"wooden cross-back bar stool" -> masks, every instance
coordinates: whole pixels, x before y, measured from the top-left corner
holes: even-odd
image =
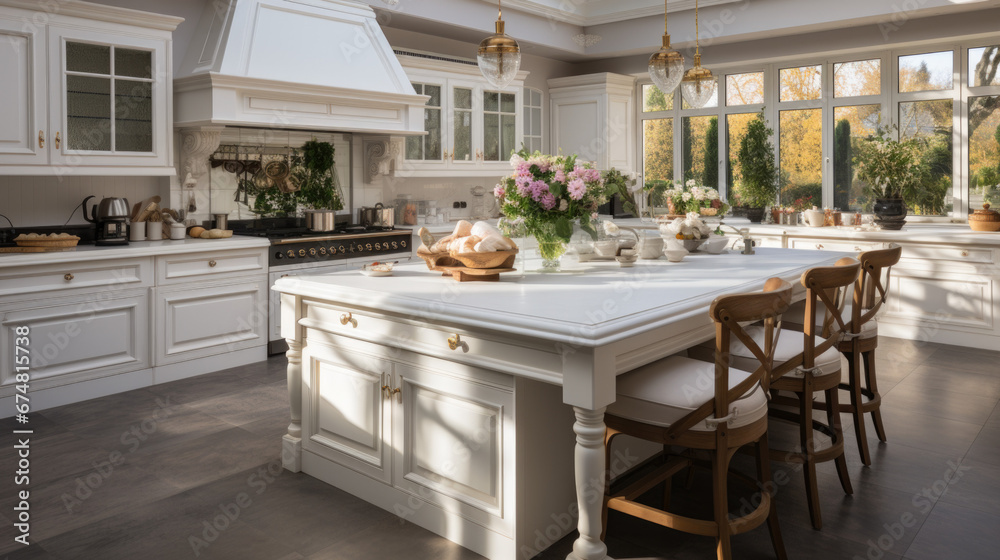
[[[803,465],[807,499],[812,525],[819,530],[822,526],[816,469],[816,463],[834,460],[842,487],[846,494],[853,494],[844,453],[844,441],[839,412],[838,389],[842,373],[842,363],[839,345],[852,330],[841,314],[849,288],[854,286],[860,272],[860,263],[852,258],[842,258],[834,266],[813,268],[802,274],[801,283],[806,289],[804,329],[801,334],[794,331],[784,331],[775,348],[771,384],[772,396],[769,417],[796,423],[799,429],[799,448],[790,450],[771,449],[772,460]],[[821,392],[832,406],[827,412],[825,424],[813,418],[814,395]],[[741,345],[735,342],[731,348],[733,365],[740,368],[754,357]],[[830,325],[820,337],[816,315],[822,304],[830,314]],[[831,445],[817,449],[815,434],[816,430],[830,437]],[[746,330],[758,341],[764,336],[759,327],[751,327]]]
[[[766,522],[777,558],[786,559],[773,499],[767,438],[767,400],[774,347],[780,327],[780,316],[790,305],[792,288],[789,283],[773,277],[766,284],[762,293],[721,296],[713,302],[709,312],[716,326],[716,351],[714,364],[676,355],[665,358],[617,377],[617,401],[609,406],[605,415],[606,469],[610,477],[610,445],[616,436],[626,434],[663,445],[664,449],[657,462],[646,462],[618,478],[625,488],[606,487],[602,522],[606,533],[608,508],[671,528],[716,539],[718,560],[731,559],[730,537],[750,530]],[[669,455],[671,445],[708,451],[711,455],[713,520],[694,519],[665,511],[669,503],[661,510],[636,502],[637,498],[665,480],[664,502],[668,502],[670,478],[693,462],[687,456]],[[737,449],[751,443],[755,444],[757,455],[757,476],[761,495],[760,506],[744,517],[730,518],[727,499],[729,463]],[[730,368],[728,350],[732,340],[739,340],[756,359],[744,370]],[[759,342],[748,335],[740,323],[763,320]]]
[[[839,405],[839,411],[852,414],[859,452],[864,465],[871,465],[864,415],[870,412],[878,439],[885,443],[886,437],[880,410],[881,397],[878,391],[876,376],[875,351],[878,345],[878,333],[876,317],[887,300],[891,269],[900,259],[901,247],[897,245],[889,248],[864,252],[859,255],[861,274],[856,282],[851,303],[841,312],[851,318],[851,335],[838,345],[838,350],[847,357],[849,365],[848,382],[840,384],[840,389],[848,391],[850,402]],[[817,313],[817,321],[822,325],[823,333],[827,333],[833,322],[832,313],[826,312],[822,320]],[[817,408],[826,409],[827,403],[817,403]],[[862,385],[861,372],[862,363],[864,371],[864,382]]]

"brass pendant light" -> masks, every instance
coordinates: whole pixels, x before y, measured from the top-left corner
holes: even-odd
[[[701,66],[698,12],[698,0],[696,0],[695,11],[696,35],[696,53],[694,57],[694,66],[685,72],[681,84],[681,91],[684,98],[692,108],[702,108],[708,103],[715,91],[715,80],[710,70]]]
[[[667,29],[667,0],[664,0],[664,33],[662,39],[662,47],[650,56],[648,67],[649,75],[654,84],[666,95],[670,95],[679,85],[684,73],[684,59],[682,54],[671,49],[670,36]]]
[[[496,33],[488,37],[481,42],[478,49],[478,63],[481,73],[492,86],[498,89],[503,89],[513,80],[517,73],[521,62],[521,56],[518,43],[511,37],[505,34],[504,22],[502,18],[502,2],[498,0],[498,18],[495,25]]]

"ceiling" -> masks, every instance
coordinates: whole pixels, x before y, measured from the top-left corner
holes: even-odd
[[[502,2],[504,8],[544,16],[555,20],[585,27],[651,16],[661,16],[664,12],[664,2],[660,0],[506,0]],[[696,0],[673,0],[666,3],[670,13],[694,9]],[[699,0],[699,7],[703,8],[716,5],[740,2],[745,0]],[[496,6],[498,0],[480,0]]]

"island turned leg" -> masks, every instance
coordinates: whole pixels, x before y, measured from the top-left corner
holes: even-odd
[[[574,543],[572,552],[567,556],[567,560],[603,560],[607,558],[607,548],[601,539],[602,523],[601,516],[604,496],[605,476],[604,440],[606,427],[604,423],[604,407],[594,410],[574,406],[576,419],[574,430],[576,437],[575,460],[575,471],[576,489],[579,511],[578,529],[580,536]]]
[[[292,472],[301,472],[301,445],[302,430],[301,426],[302,406],[302,397],[301,393],[302,383],[301,375],[302,369],[301,363],[302,345],[300,341],[293,339],[286,339],[289,347],[286,353],[287,363],[287,382],[290,404],[290,415],[291,421],[289,425],[287,434],[283,436],[282,451],[282,463],[284,468]]]

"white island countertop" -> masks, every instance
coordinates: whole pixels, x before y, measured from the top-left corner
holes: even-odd
[[[265,238],[242,236],[235,236],[224,239],[203,239],[187,238],[183,240],[141,241],[121,246],[108,246],[80,245],[68,251],[61,251],[26,253],[0,253],[0,269],[8,267],[77,262],[165,255],[269,247],[271,242]]]
[[[504,274],[499,282],[458,282],[429,269],[421,262],[396,267],[391,277],[371,278],[354,271],[279,279],[273,289],[284,293],[351,303],[357,307],[440,324],[473,324],[500,332],[584,346],[601,346],[662,325],[675,324],[682,318],[692,318],[701,326],[711,326],[706,311],[711,301],[720,294],[759,290],[765,277],[778,276],[796,285],[802,273],[813,266],[831,264],[846,253],[761,249],[753,256],[731,251],[722,255],[692,254],[679,263],[639,260],[633,268],[620,268],[616,262],[589,262],[585,272],[539,273],[540,260],[527,260],[528,273],[520,278]]]

